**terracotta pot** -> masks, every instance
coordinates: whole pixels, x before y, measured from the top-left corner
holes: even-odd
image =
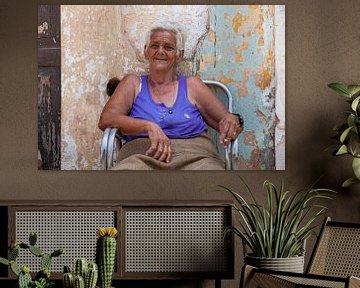
[[[298,256],[286,258],[269,258],[257,257],[249,255],[246,255],[245,259],[245,263],[252,266],[260,268],[273,270],[277,271],[281,271],[294,272],[303,273],[304,271],[304,256]]]

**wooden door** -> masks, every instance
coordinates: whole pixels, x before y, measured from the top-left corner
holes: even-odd
[[[55,170],[60,170],[61,142],[60,133],[61,99],[61,77],[60,36],[60,5],[39,5],[38,8],[38,149],[41,155],[42,165],[38,169]]]

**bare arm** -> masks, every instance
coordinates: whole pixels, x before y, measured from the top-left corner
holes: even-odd
[[[188,77],[188,85],[189,99],[197,106],[205,120],[211,127],[219,131],[220,135],[220,142],[223,143],[225,148],[226,148],[231,140],[235,140],[244,128],[240,125],[239,120],[237,116],[230,113],[224,106],[221,102],[211,91],[199,78],[195,77]]]
[[[109,127],[117,128],[124,134],[128,135],[135,134],[147,131],[146,125],[148,125],[147,121],[140,120],[134,119],[128,116],[130,110],[134,101],[135,96],[137,92],[139,84],[139,80],[137,76],[133,75],[126,75],[120,82],[116,88],[113,94],[109,100],[104,107],[99,120],[98,127],[103,130]]]
[[[151,145],[145,154],[161,161],[170,162],[171,158],[171,152],[170,141],[159,126],[155,123],[146,120],[136,119],[128,116],[138,91],[139,84],[139,78],[135,75],[127,75],[120,81],[113,94],[103,109],[98,123],[98,127],[103,130],[109,127],[113,127],[119,129],[123,135],[135,135],[144,132],[148,133]]]

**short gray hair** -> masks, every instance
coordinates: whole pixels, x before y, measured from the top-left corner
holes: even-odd
[[[178,54],[182,51],[184,51],[184,41],[185,43],[184,35],[181,30],[179,24],[175,22],[155,22],[151,27],[149,31],[147,32],[145,40],[146,49],[147,49],[150,43],[150,39],[153,34],[158,31],[166,31],[171,33],[176,37],[176,41],[177,53]]]

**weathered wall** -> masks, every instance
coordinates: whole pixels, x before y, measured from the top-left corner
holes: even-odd
[[[100,134],[97,123],[101,108],[106,100],[104,91],[111,72],[121,73],[123,69],[122,50],[119,44],[122,40],[117,32],[121,27],[113,24],[116,19],[116,10],[111,6],[61,6],[62,50],[62,72],[61,76],[62,84],[61,134],[62,138],[61,165],[62,169],[98,169],[99,150],[98,141]]]
[[[101,134],[96,125],[101,110],[107,99],[104,92],[107,79],[114,75],[121,77],[128,72],[143,73],[147,67],[142,56],[145,35],[149,26],[155,21],[162,19],[179,22],[186,34],[185,62],[180,69],[187,74],[197,74],[203,78],[218,80],[227,85],[234,96],[233,109],[243,115],[246,121],[245,130],[240,137],[240,143],[236,157],[237,161],[235,167],[239,169],[264,170],[275,170],[275,90],[274,44],[274,6],[240,6],[218,5],[207,6],[201,5],[193,6],[183,5],[159,6],[146,5],[142,6],[125,5],[123,6],[62,6],[62,93],[62,169],[99,169],[99,143]]]
[[[275,43],[274,30],[274,12],[275,6],[257,5],[232,6],[226,5],[216,5],[210,7],[210,31],[207,36],[202,42],[196,56],[197,67],[196,72],[203,78],[218,80],[227,85],[234,96],[233,109],[243,115],[245,122],[245,128],[239,139],[239,149],[235,164],[235,169],[264,170],[275,170],[275,158],[274,141],[276,121],[275,114],[275,86],[274,47]]]

